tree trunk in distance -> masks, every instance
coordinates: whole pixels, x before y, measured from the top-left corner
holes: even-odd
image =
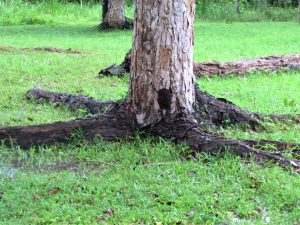
[[[102,23],[100,24],[100,28],[103,29],[130,29],[134,26],[131,20],[125,17],[125,0],[103,0],[102,3]]]
[[[143,127],[157,122],[167,115],[174,114],[183,111],[188,114],[192,113],[195,99],[194,86],[193,61],[194,15],[195,11],[194,0],[187,1],[177,0],[170,1],[144,0],[136,0],[135,15],[134,21],[135,25],[134,30],[134,39],[131,68],[131,81],[129,91],[129,101],[132,113],[136,115],[136,119],[139,125]]]
[[[239,15],[240,13],[240,1],[238,0],[236,0],[236,14]]]

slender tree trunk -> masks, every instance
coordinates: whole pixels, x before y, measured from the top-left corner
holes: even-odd
[[[129,92],[129,102],[131,106],[132,113],[136,115],[136,118],[139,125],[144,126],[157,122],[165,116],[181,111],[192,114],[195,97],[194,88],[193,61],[193,25],[195,9],[194,6],[194,0],[172,0],[161,1],[153,0],[137,0],[136,4],[135,17],[134,40],[131,70],[131,82]]]
[[[238,0],[236,0],[235,4],[236,2],[236,14],[239,15],[240,13],[240,1]]]
[[[117,29],[132,28],[133,26],[132,22],[127,18],[125,16],[125,0],[103,0],[102,3],[102,24],[99,26],[103,29]]]
[[[298,0],[298,21],[300,25],[300,0]]]

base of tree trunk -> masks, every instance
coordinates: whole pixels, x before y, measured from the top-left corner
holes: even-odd
[[[274,153],[258,149],[253,147],[256,143],[249,141],[244,142],[238,141],[212,134],[205,129],[201,124],[197,123],[192,115],[180,114],[169,116],[157,123],[141,129],[134,121],[136,120],[128,113],[128,104],[125,102],[113,104],[113,107],[105,113],[96,117],[84,119],[80,119],[68,122],[59,122],[50,124],[30,126],[8,127],[4,127],[0,129],[0,140],[5,140],[6,145],[14,144],[18,145],[24,149],[28,149],[32,146],[39,145],[49,145],[58,142],[65,142],[69,140],[76,130],[80,130],[84,138],[92,139],[99,136],[105,140],[117,140],[121,138],[125,138],[133,135],[135,131],[143,132],[169,140],[178,143],[185,143],[191,148],[194,154],[199,153],[208,153],[216,155],[224,154],[224,152],[229,151],[241,157],[253,157],[256,161],[267,160],[271,160],[282,166],[291,166],[295,168],[300,168],[300,160],[291,159],[281,156],[278,152]],[[287,143],[283,145],[278,143],[277,147],[285,147],[278,150],[285,150],[289,146],[295,147],[296,144],[289,144]],[[260,142],[261,145],[265,142]]]
[[[217,99],[210,95],[201,91],[196,86],[196,101],[197,103],[195,115],[178,114],[166,116],[163,120],[150,126],[141,128],[137,125],[135,118],[128,110],[130,107],[126,101],[118,102],[101,102],[85,96],[79,96],[67,94],[44,91],[37,88],[32,89],[27,92],[27,97],[31,99],[36,99],[39,101],[45,100],[54,104],[58,103],[65,104],[69,107],[74,110],[81,108],[88,110],[92,113],[98,113],[106,109],[103,114],[93,117],[65,122],[59,122],[51,124],[29,126],[7,127],[0,128],[0,140],[5,140],[5,144],[10,145],[14,144],[26,149],[36,145],[49,145],[59,142],[68,142],[76,130],[77,132],[79,129],[84,138],[92,139],[98,136],[105,140],[116,140],[131,136],[137,131],[146,133],[180,143],[185,143],[196,153],[203,152],[213,154],[220,154],[228,150],[232,151],[236,155],[243,157],[253,157],[257,160],[271,160],[283,166],[291,166],[296,168],[300,168],[300,160],[290,159],[282,156],[283,153],[289,153],[293,155],[300,153],[300,144],[265,140],[259,141],[249,140],[243,141],[239,141],[216,135],[207,130],[207,125],[216,127],[228,121],[232,124],[242,123],[249,124],[254,128],[259,125],[259,119],[265,116],[245,111],[240,109],[232,103],[222,99]],[[265,145],[273,145],[277,150],[273,152],[264,151]]]
[[[133,20],[127,17],[125,17],[125,21],[123,21],[119,23],[115,24],[111,24],[106,22],[102,22],[99,26],[99,29],[100,31],[114,29],[120,29],[122,30],[133,29],[134,23],[133,25]]]
[[[194,73],[196,77],[213,76],[244,75],[253,72],[270,72],[285,71],[300,70],[300,54],[290,55],[272,56],[262,57],[257,59],[245,60],[240,60],[226,63],[216,62],[206,62],[194,63]],[[98,73],[99,77],[106,76],[123,76],[124,73],[130,73],[131,59],[131,49],[126,55],[123,62],[119,65],[114,64],[102,70]]]

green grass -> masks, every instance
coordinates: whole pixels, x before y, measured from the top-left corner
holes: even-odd
[[[195,159],[187,161],[181,158],[190,151],[186,146],[139,136],[115,143],[108,143],[98,140],[88,142],[75,134],[71,143],[32,149],[26,154],[15,147],[8,148],[0,145],[0,224],[108,224],[151,223],[156,222],[175,223],[180,221],[184,224],[191,222],[197,224],[266,224],[268,216],[273,224],[300,224],[300,180],[299,175],[270,163],[260,165],[240,159],[227,153],[223,158],[199,155]],[[86,24],[67,23],[63,24],[19,26],[0,26],[0,45],[19,47],[41,47],[46,46],[77,49],[84,53],[76,55],[16,51],[12,52],[0,52],[0,126],[37,124],[63,120],[69,120],[83,115],[83,113],[73,113],[63,107],[55,108],[48,104],[39,105],[24,98],[24,92],[34,86],[40,86],[45,89],[89,95],[99,99],[119,99],[127,95],[128,77],[96,79],[97,72],[102,68],[114,62],[120,63],[131,46],[131,31],[114,31],[98,33],[92,24],[97,24],[97,20]],[[223,61],[277,54],[300,53],[300,26],[292,23],[236,23],[232,24],[204,23],[197,21],[195,29],[195,61],[203,61],[216,60]],[[200,87],[214,95],[226,98],[247,109],[264,113],[300,113],[299,90],[299,71],[275,74],[252,74],[246,77],[206,78],[198,80]],[[300,142],[300,126],[291,122],[274,124],[270,122],[265,124],[266,129],[258,133],[244,128],[224,128],[220,131],[231,137],[255,139],[267,138]],[[72,169],[65,169],[58,171],[58,165],[87,159],[103,161],[114,165],[87,163],[78,164]],[[109,209],[113,209],[115,215],[109,216],[102,213]],[[186,216],[190,212],[194,212],[194,217]],[[53,194],[56,189],[59,193]]]
[[[17,25],[22,24],[26,25],[43,24],[61,24],[65,23],[80,24],[94,24],[95,27],[100,23],[101,13],[101,8],[100,4],[92,4],[83,1],[83,8],[79,4],[69,3],[63,3],[58,0],[44,1],[36,1],[35,4],[29,3],[31,1],[21,0],[5,0],[0,2],[0,25]],[[196,8],[197,10],[196,16],[202,20],[208,21],[239,22],[286,21],[284,22],[291,21],[297,22],[298,18],[298,13],[297,8],[255,7],[247,7],[242,3],[239,16],[236,13],[234,4],[230,4],[227,12],[227,8],[224,3],[209,3],[207,2],[205,7],[198,4]],[[128,4],[125,12],[128,17],[132,18],[134,9],[131,4]]]

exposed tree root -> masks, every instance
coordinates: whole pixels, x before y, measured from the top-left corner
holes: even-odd
[[[58,142],[65,142],[69,140],[77,129],[81,130],[84,137],[89,138],[93,138],[99,135],[105,140],[113,140],[130,136],[136,131],[140,130],[138,126],[134,123],[135,119],[128,113],[127,103],[116,104],[108,111],[102,115],[93,118],[81,119],[68,122],[61,122],[50,124],[32,126],[16,127],[5,127],[0,129],[0,140],[5,140],[5,143],[9,145],[12,142],[20,146],[25,149],[35,145],[49,145]],[[194,122],[195,120],[189,116],[184,115],[182,116],[170,116],[156,124],[142,129],[142,131],[177,142],[185,142],[195,153],[200,152],[215,154],[220,154],[226,150],[230,150],[236,155],[243,157],[247,157],[251,156],[258,160],[272,160],[283,166],[292,166],[296,168],[300,168],[300,160],[289,159],[270,152],[261,150],[251,147],[253,143],[242,142],[214,135],[206,131],[204,127]]]
[[[111,27],[111,25],[109,23],[103,22],[99,25],[99,29],[100,31],[104,30],[115,29],[127,30],[128,29],[133,29],[133,20],[127,17],[125,17],[125,20],[123,24],[118,26],[119,27]]]
[[[58,53],[75,54],[80,54],[81,52],[77,50],[68,49],[64,49],[49,47],[30,48],[18,48],[7,46],[0,46],[0,52],[3,51],[7,52],[18,51],[30,52],[31,51],[45,52]]]
[[[50,145],[56,142],[65,142],[70,139],[76,130],[80,130],[85,138],[93,138],[99,135],[105,140],[116,140],[120,138],[124,138],[133,134],[133,130],[130,122],[135,120],[126,113],[127,111],[125,104],[116,104],[111,109],[102,115],[95,117],[75,120],[67,122],[58,122],[51,124],[29,126],[7,127],[0,128],[0,140],[5,140],[6,145],[15,144],[24,149],[28,149],[32,146],[41,145]]]
[[[255,148],[252,147],[245,142],[233,140],[225,137],[215,135],[208,132],[203,129],[198,123],[194,123],[192,119],[185,116],[175,119],[171,119],[162,121],[154,126],[148,128],[154,135],[163,137],[163,138],[178,142],[183,142],[187,144],[195,152],[201,152],[213,154],[217,155],[228,150],[232,151],[236,155],[243,157],[254,157],[257,161],[266,160],[271,160],[277,163],[282,166],[292,166],[295,168],[300,168],[300,160],[295,160],[283,157],[273,153]]]
[[[65,105],[72,110],[75,111],[82,109],[86,110],[88,113],[93,114],[97,114],[102,112],[114,102],[110,101],[102,102],[94,99],[90,97],[79,95],[75,95],[63,93],[53,92],[41,90],[40,88],[36,87],[32,89],[31,89],[26,93],[26,97],[29,99],[33,99],[38,101],[39,102],[45,101],[48,102],[55,104],[61,104]]]
[[[279,120],[285,120],[290,119],[295,121],[299,121],[300,117],[299,115],[266,115],[250,112],[243,110],[228,100],[220,98],[216,98],[209,94],[200,90],[197,86],[195,90],[196,95],[197,111],[195,117],[197,118],[198,122],[209,126],[215,128],[228,124],[248,124],[254,130],[261,125],[258,121],[268,118]],[[77,95],[47,91],[42,90],[36,87],[27,91],[26,97],[29,99],[33,99],[39,102],[49,102],[55,105],[60,104],[64,105],[74,111],[81,109],[85,110],[91,114],[97,114],[101,113],[114,104],[116,102],[110,101],[102,102],[87,96]]]
[[[268,56],[257,59],[247,60],[240,60],[226,63],[216,62],[206,62],[194,63],[194,73],[196,77],[211,76],[216,76],[239,75],[244,75],[248,73],[257,71],[268,72],[285,71],[296,70],[300,70],[300,57],[299,53],[294,55]],[[99,77],[112,75],[121,76],[125,73],[130,73],[131,57],[131,49],[126,55],[124,61],[119,65],[114,64],[104,69],[99,72]]]

